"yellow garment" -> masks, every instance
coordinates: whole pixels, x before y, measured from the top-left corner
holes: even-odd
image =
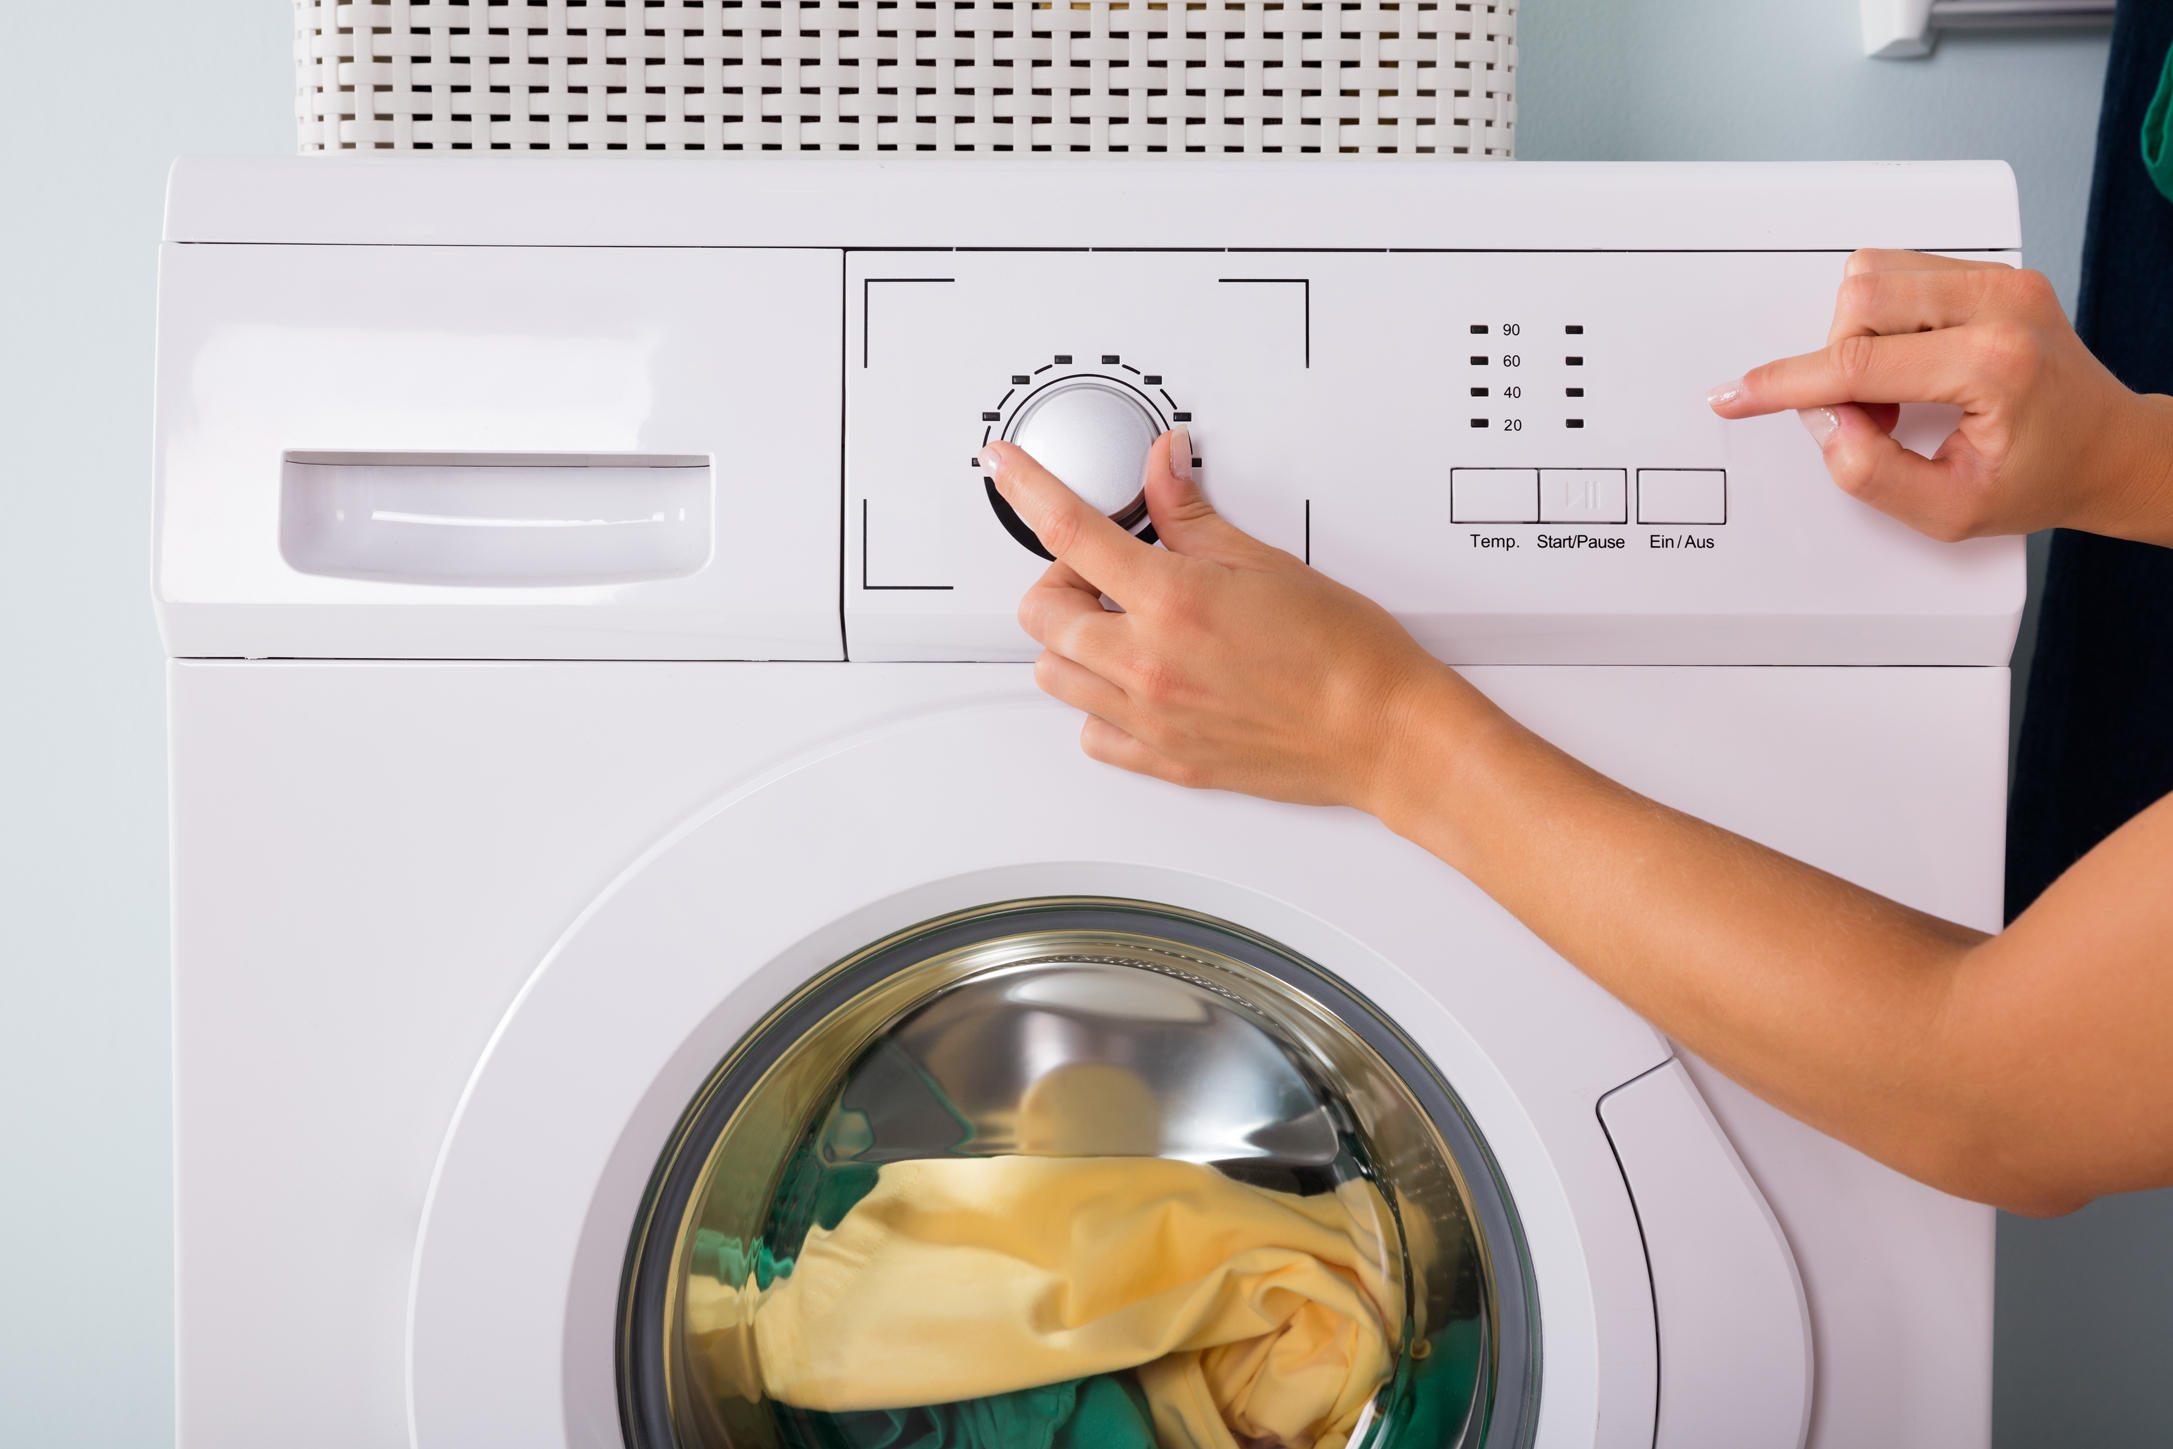
[[[713,1389],[830,1412],[948,1403],[1139,1366],[1163,1449],[1236,1449],[1232,1434],[1296,1449],[1338,1449],[1391,1368],[1391,1337],[1403,1321],[1399,1269],[1381,1256],[1396,1234],[1377,1189],[1356,1180],[1329,1194],[1303,1197],[1247,1187],[1204,1165],[1150,1158],[939,1158],[883,1165],[876,1188],[828,1232],[812,1230],[790,1276],[765,1291],[690,1279],[686,1323]]]
[[[765,1293],[752,1279],[741,1289],[705,1275],[692,1275],[685,1281],[683,1318],[692,1356],[702,1372],[707,1392],[718,1397],[735,1396],[757,1403],[763,1398],[761,1369],[755,1355],[754,1315]]]

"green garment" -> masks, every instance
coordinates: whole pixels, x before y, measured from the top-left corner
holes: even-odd
[[[966,1401],[925,1407],[831,1413],[797,1411],[778,1406],[783,1440],[794,1449],[1156,1449],[1145,1398],[1127,1376],[1103,1375]]]
[[[1426,1449],[1455,1442],[1471,1411],[1480,1371],[1479,1357],[1481,1342],[1476,1319],[1456,1322],[1432,1337],[1426,1345],[1428,1351],[1403,1385],[1397,1410],[1390,1417],[1393,1423],[1392,1449]],[[1361,1449],[1355,1440],[1351,1449]]]
[[[2146,112],[2141,135],[2142,153],[2147,172],[2162,195],[2173,201],[2173,49],[2169,49],[2155,93]]]
[[[822,1167],[808,1152],[797,1154],[777,1195],[802,1218],[792,1239],[796,1253],[810,1219],[826,1231],[834,1230],[849,1210],[877,1184],[877,1167],[851,1164],[833,1168]],[[707,1227],[696,1230],[689,1273],[707,1276],[737,1288],[751,1281],[764,1289],[793,1272],[794,1256],[777,1256],[766,1239],[757,1238],[752,1246]]]

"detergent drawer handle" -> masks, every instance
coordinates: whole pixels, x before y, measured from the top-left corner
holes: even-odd
[[[623,583],[688,576],[703,568],[712,550],[711,459],[692,455],[290,452],[284,454],[280,514],[281,552],[289,565],[302,573],[399,583],[499,588]]]

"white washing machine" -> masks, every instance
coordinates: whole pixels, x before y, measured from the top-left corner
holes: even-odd
[[[947,1268],[941,1290],[806,1330],[836,1392],[806,1394],[758,1327],[818,1298],[817,1261],[901,1181],[962,1183],[937,1228],[1064,1237],[1063,1196],[997,1196],[993,1174],[1160,1173],[1279,1212],[1343,1213],[1383,1356],[1339,1421],[1200,1444],[1959,1449],[1988,1442],[1993,1216],[1909,1181],[1748,1097],[1599,990],[1456,874],[1360,814],[1173,789],[1084,760],[1074,714],[1036,694],[1014,602],[1044,565],[970,461],[989,435],[1041,446],[1123,515],[1143,439],[1187,422],[1207,493],[1238,524],[1377,598],[1522,721],[1631,786],[1910,904],[1987,930],[1998,926],[2008,658],[2024,588],[2016,541],[1937,546],[1839,494],[1792,417],[1724,425],[1701,402],[1708,385],[1823,338],[1843,255],[1864,244],[2016,257],[2016,194],[2004,165],[1481,166],[364,158],[182,161],[171,187],[160,287],[155,591],[171,662],[180,1437],[184,1445],[692,1449],[937,1443],[951,1405],[1022,1388],[1011,1344],[978,1321],[1011,1280]],[[1087,1365],[1150,1410],[1167,1359]]]

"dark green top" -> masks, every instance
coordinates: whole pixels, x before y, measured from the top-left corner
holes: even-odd
[[[2146,169],[2158,191],[2169,200],[2173,200],[2173,49],[2169,49],[2161,70],[2156,90],[2147,109],[2141,132],[2142,154]]]

